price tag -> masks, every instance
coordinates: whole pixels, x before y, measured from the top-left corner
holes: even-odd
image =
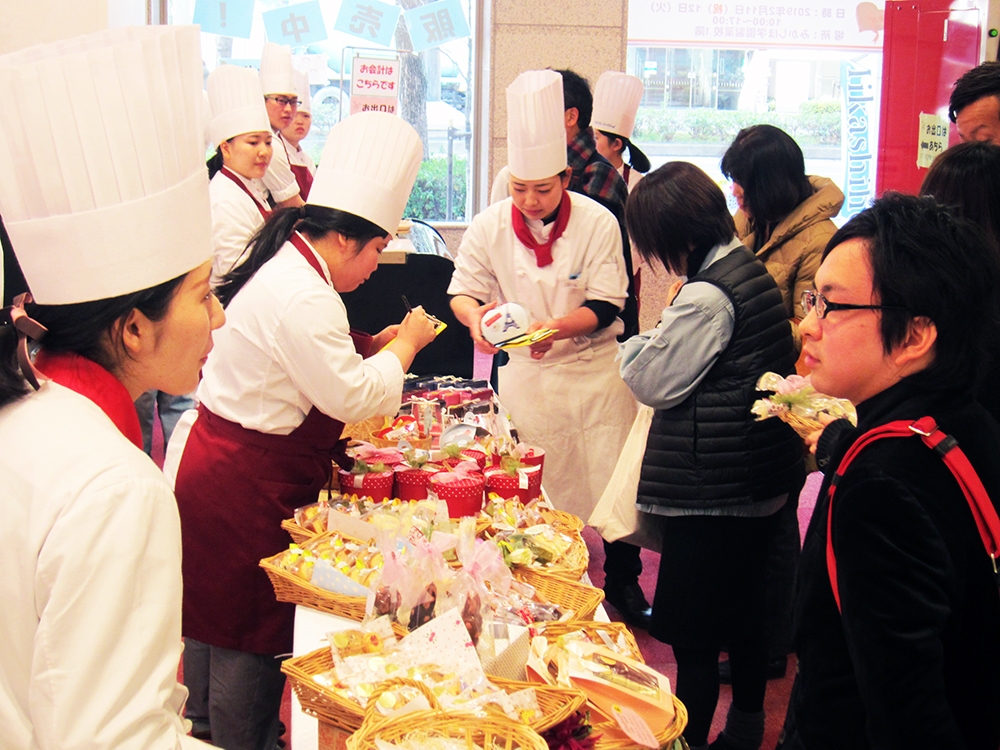
[[[644,719],[637,712],[625,707],[613,703],[612,708],[613,717],[618,725],[627,736],[638,744],[655,750],[660,747],[660,743]]]

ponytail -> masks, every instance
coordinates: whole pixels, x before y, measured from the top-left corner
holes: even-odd
[[[647,156],[627,138],[622,138],[623,142],[629,153],[629,158],[628,162],[630,167],[636,171],[643,174],[647,173],[651,168],[651,163]]]
[[[216,149],[215,153],[207,160],[206,165],[207,166],[209,179],[211,179],[224,167],[224,162],[220,145]]]
[[[245,258],[229,271],[214,291],[224,309],[258,270],[271,260],[296,231],[309,237],[320,239],[333,231],[356,241],[363,247],[372,239],[386,237],[389,233],[369,220],[341,210],[310,204],[301,206],[284,208],[274,211],[263,225],[250,240],[244,253]]]

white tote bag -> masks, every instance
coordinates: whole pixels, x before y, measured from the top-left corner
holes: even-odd
[[[639,403],[638,412],[610,480],[588,521],[588,525],[597,529],[605,540],[611,542],[620,540],[659,552],[662,542],[656,515],[639,512],[635,505],[642,461],[654,410],[648,406]]]

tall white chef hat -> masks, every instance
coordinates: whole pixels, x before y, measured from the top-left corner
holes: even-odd
[[[207,175],[204,165],[200,36],[197,26],[153,26],[116,29],[32,48],[0,57],[0,101],[18,102],[20,106],[0,108],[0,210],[16,254],[35,300],[43,304],[66,304],[108,298],[148,288],[188,272],[211,257],[211,229]]]
[[[299,101],[297,111],[311,114],[311,98],[309,80],[309,76],[307,72],[295,70],[294,74],[296,85],[296,91]]]
[[[636,113],[643,96],[644,86],[640,78],[620,72],[606,71],[598,79],[595,88],[591,126],[598,130],[606,131],[625,138],[630,138],[634,129]]]
[[[564,104],[562,78],[558,72],[551,70],[522,72],[506,89],[508,114],[508,165],[512,176],[526,180],[547,179],[563,171],[567,166],[567,146],[564,119]]]
[[[295,94],[296,90],[292,64],[291,51],[289,47],[270,42],[266,42],[263,48],[260,66],[260,90],[265,96],[279,94]]]
[[[232,137],[246,133],[257,132],[272,132],[266,107],[262,98],[258,74],[254,70],[231,65],[219,65],[209,76],[206,84],[211,108],[212,117],[209,127],[209,139],[217,146]]]
[[[398,116],[380,112],[362,112],[347,117],[330,130],[309,195],[309,204],[338,209],[367,219],[391,234],[397,230],[423,157],[422,142],[414,128]]]

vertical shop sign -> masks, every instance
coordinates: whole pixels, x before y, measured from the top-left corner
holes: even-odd
[[[844,99],[842,122],[842,147],[844,151],[845,172],[844,187],[845,201],[840,216],[849,218],[865,209],[875,196],[875,150],[873,143],[878,131],[878,114],[879,100],[877,83],[880,79],[881,72],[877,68],[879,56],[869,54],[864,61],[845,60],[842,64],[841,82]]]
[[[378,111],[396,114],[398,110],[399,84],[399,72],[400,62],[398,57],[384,57],[378,58],[355,56],[352,62],[351,103],[351,114],[367,111]]]

